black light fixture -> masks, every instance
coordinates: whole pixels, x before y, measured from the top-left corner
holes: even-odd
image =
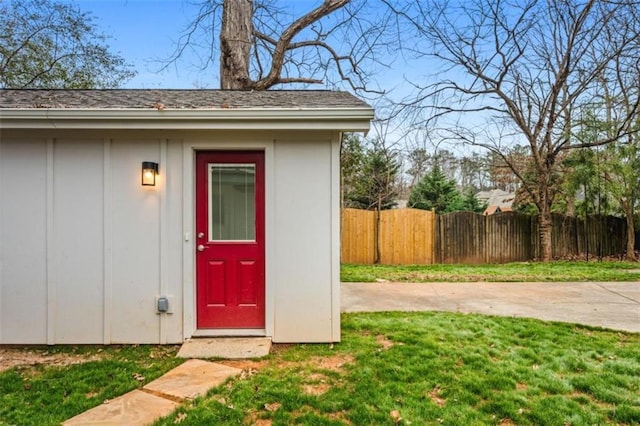
[[[159,167],[158,163],[144,161],[146,162],[142,162],[142,169],[141,180],[142,186],[156,186],[156,177],[158,174]]]

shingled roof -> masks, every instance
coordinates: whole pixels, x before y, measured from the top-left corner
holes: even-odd
[[[319,90],[309,91],[294,91],[290,90],[274,91],[187,90],[110,89],[104,90],[36,90],[0,89],[0,109],[96,109],[100,110],[121,109],[168,109],[193,110],[266,108],[283,109],[339,109],[343,108],[356,109],[360,108],[371,109],[369,105],[348,92]]]
[[[350,93],[334,91],[234,91],[212,90],[158,90],[136,89],[84,90],[0,89],[0,129],[124,129],[260,129],[264,129],[368,131],[374,112],[370,106]]]

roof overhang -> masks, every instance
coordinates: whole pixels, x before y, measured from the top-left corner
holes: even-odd
[[[271,108],[183,109],[79,109],[13,108],[0,110],[0,129],[189,129],[210,129],[233,130],[243,129],[296,130],[331,130],[361,132],[367,132],[374,115],[373,109],[369,108]]]

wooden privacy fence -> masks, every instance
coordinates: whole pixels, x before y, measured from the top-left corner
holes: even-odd
[[[341,254],[343,262],[350,263],[371,264],[375,263],[390,264],[423,264],[434,263],[434,238],[435,214],[430,211],[411,209],[403,209],[385,210],[380,212],[352,209],[342,209],[342,237]]]
[[[486,216],[469,212],[458,212],[441,215],[428,211],[412,209],[397,209],[378,212],[352,209],[342,209],[342,263],[379,264],[482,263],[501,263],[532,260],[540,257],[540,248],[537,217],[511,212]],[[626,222],[620,218],[608,216],[590,217],[585,220],[553,214],[552,257],[563,258],[589,254],[593,256],[609,256],[623,253],[626,247]]]

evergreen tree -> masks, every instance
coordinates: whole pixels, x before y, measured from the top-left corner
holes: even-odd
[[[477,213],[482,213],[487,207],[486,203],[480,203],[473,188],[469,187],[464,192],[462,196],[461,210],[465,211],[469,211]]]
[[[344,133],[342,140],[340,155],[341,175],[341,207],[350,207],[349,199],[355,190],[356,184],[361,175],[365,156],[365,148],[359,135],[351,133]]]
[[[381,141],[374,141],[371,147],[365,149],[357,175],[353,179],[352,186],[345,195],[345,207],[350,207],[371,210],[383,210],[395,207],[398,193],[398,179],[400,168],[400,164],[397,153],[386,148]]]
[[[461,194],[456,188],[456,182],[452,179],[448,179],[437,164],[435,165],[430,172],[424,176],[418,184],[414,186],[409,197],[408,204],[409,207],[427,210],[433,209],[438,213],[446,213],[461,210],[463,206],[463,200]]]

